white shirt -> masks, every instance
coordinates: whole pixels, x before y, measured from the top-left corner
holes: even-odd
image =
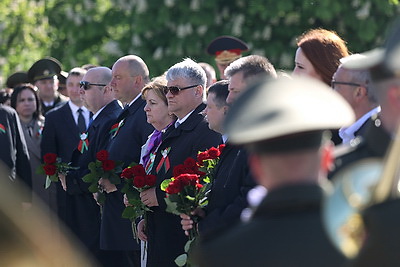
[[[142,94],[140,93],[128,104],[128,108],[131,104],[132,106],[132,102],[133,103],[140,97],[141,97]]]
[[[97,111],[92,117],[92,121],[94,121],[101,112],[107,105],[104,106]]]
[[[362,125],[372,116],[380,112],[381,108],[382,107],[378,106],[365,114],[355,122],[355,123],[348,127],[343,127],[339,129],[339,135],[342,139],[343,140],[343,144],[349,144],[351,140],[355,138],[355,137],[354,133],[359,130]]]
[[[226,143],[228,139],[228,138],[227,134],[223,134],[222,137],[223,143],[226,144]]]
[[[89,110],[85,107],[84,106],[80,107],[76,105],[70,101],[68,101],[69,106],[72,112],[72,114],[76,124],[78,124],[78,118],[79,114],[78,109],[81,108],[82,110],[82,115],[84,116],[86,127],[88,126],[89,122],[90,114]]]
[[[188,117],[192,114],[194,110],[193,110],[186,115],[186,116],[181,119],[178,119],[175,123],[175,128],[176,128],[187,120]]]

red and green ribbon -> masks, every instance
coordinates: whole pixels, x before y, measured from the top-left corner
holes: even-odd
[[[6,129],[4,125],[2,124],[0,124],[0,133],[6,133]]]
[[[169,159],[168,154],[170,151],[171,147],[169,147],[164,150],[161,151],[162,157],[162,158],[156,168],[157,174],[161,169],[163,165],[166,173],[168,171],[170,167],[170,163]]]
[[[89,143],[88,138],[88,134],[86,133],[82,133],[80,136],[80,141],[78,145],[78,150],[83,154],[84,152],[88,150]]]
[[[108,133],[112,135],[112,139],[113,138],[118,134],[119,130],[122,126],[124,124],[124,120],[120,121],[119,123],[115,123],[111,128],[110,132]]]

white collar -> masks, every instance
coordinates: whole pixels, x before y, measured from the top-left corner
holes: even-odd
[[[343,127],[339,129],[339,135],[342,139],[344,144],[348,144],[351,140],[355,138],[355,137],[354,133],[358,130],[359,130],[362,125],[372,116],[380,112],[381,108],[379,105],[365,114],[354,123],[348,127]]]

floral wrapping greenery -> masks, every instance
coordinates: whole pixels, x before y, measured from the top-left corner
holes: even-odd
[[[197,161],[192,158],[188,158],[181,164],[174,167],[173,172],[173,177],[169,179],[164,180],[161,185],[161,189],[166,192],[166,196],[165,201],[167,205],[166,211],[177,215],[184,214],[191,216],[195,224],[189,232],[189,240],[185,246],[185,253],[176,258],[175,263],[179,266],[188,265],[188,253],[191,247],[191,246],[198,234],[196,225],[198,218],[191,213],[197,208],[204,208],[208,203],[208,196],[212,185],[214,170],[219,161],[220,156],[225,145],[221,144],[218,148],[213,147],[203,152],[199,152],[197,156]]]
[[[78,167],[73,167],[69,165],[72,163],[63,163],[61,159],[54,153],[46,153],[43,157],[44,164],[42,164],[37,168],[36,173],[38,174],[42,174],[46,175],[46,179],[45,186],[46,189],[50,187],[52,181],[53,182],[57,182],[59,181],[58,174],[60,174],[67,175],[70,170],[75,170],[80,168]]]
[[[100,178],[108,179],[112,184],[116,185],[121,183],[120,176],[116,173],[121,173],[123,164],[123,162],[119,161],[109,160],[109,154],[107,150],[101,150],[96,153],[96,161],[88,163],[88,168],[90,172],[82,178],[83,182],[90,183],[88,190],[93,193],[98,193],[97,201],[100,203],[104,203],[105,199],[104,192],[103,194],[103,189],[99,186],[99,182]]]
[[[151,211],[151,209],[141,202],[140,193],[146,190],[155,186],[157,177],[154,175],[150,175],[146,174],[145,169],[142,164],[132,163],[126,168],[122,171],[121,178],[125,178],[125,183],[121,191],[122,193],[126,194],[128,201],[130,205],[125,208],[121,216],[124,218],[130,219],[132,223],[132,228],[135,239],[138,241],[137,231],[136,227],[136,223],[137,219],[141,217],[145,217],[147,211]]]

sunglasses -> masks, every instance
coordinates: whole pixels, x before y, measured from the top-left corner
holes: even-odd
[[[356,86],[361,86],[361,84],[354,83],[348,82],[342,82],[336,81],[332,81],[331,84],[331,88],[334,89],[335,89],[335,85],[339,84],[343,85]]]
[[[90,86],[101,86],[103,87],[107,85],[105,84],[99,84],[91,83],[87,81],[80,81],[80,88],[84,88],[82,89],[86,90],[90,89]]]
[[[164,92],[166,95],[169,91],[172,95],[178,95],[181,90],[183,90],[196,87],[196,86],[200,86],[198,85],[194,85],[190,86],[181,88],[175,86],[167,87],[164,88]]]

